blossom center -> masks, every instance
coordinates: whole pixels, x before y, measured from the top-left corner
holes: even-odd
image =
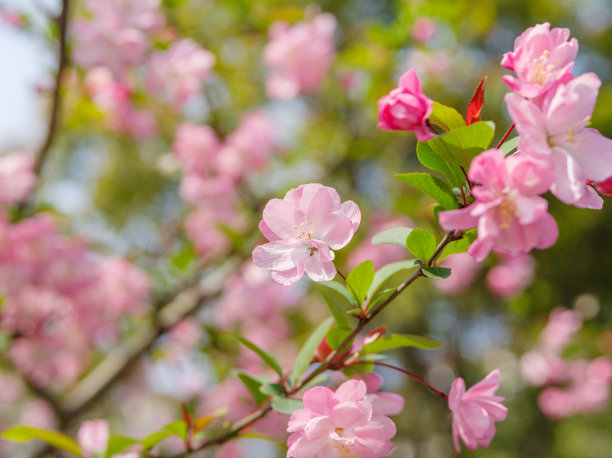
[[[551,64],[547,64],[548,60],[549,52],[548,50],[544,50],[539,58],[533,59],[532,64],[534,71],[534,83],[541,85],[545,83],[547,79],[549,74],[555,67],[555,66]]]
[[[341,458],[355,458],[356,454],[352,451],[353,443],[348,443],[335,440],[333,446],[337,451],[337,456]],[[333,431],[342,437],[342,433],[344,429],[340,427],[336,427]]]
[[[316,226],[316,224],[311,221],[302,221],[298,220],[296,225],[293,226],[293,228],[296,232],[295,239],[308,242],[312,239],[313,231]]]
[[[499,225],[501,229],[509,229],[513,220],[519,217],[519,212],[514,199],[510,196],[508,194],[498,207],[498,213],[500,220]]]

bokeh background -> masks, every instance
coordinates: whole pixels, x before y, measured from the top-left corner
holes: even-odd
[[[337,254],[337,266],[346,271],[356,263],[350,256],[371,234],[378,221],[405,221],[440,233],[431,212],[432,202],[392,177],[394,173],[420,170],[412,133],[378,131],[375,104],[408,68],[416,69],[429,97],[464,112],[479,79],[488,75],[483,119],[495,121],[497,141],[511,123],[502,101],[507,88],[500,78],[508,72],[499,65],[503,53],[512,50],[514,39],[526,28],[541,22],[569,28],[581,45],[573,73],[596,72],[603,82],[591,126],[612,137],[612,4],[604,0],[423,1],[351,0],[315,1],[164,0],[161,7],[170,31],[151,46],[163,50],[177,36],[190,37],[216,56],[215,77],[202,88],[201,94],[180,110],[169,109],[142,87],[135,89],[138,106],[154,114],[158,127],[154,135],[142,141],[111,131],[84,88],[84,70],[70,64],[63,80],[61,125],[34,196],[37,209],[51,212],[65,234],[79,234],[102,256],[122,255],[145,271],[151,280],[151,303],[161,303],[173,286],[208,274],[231,256],[233,273],[261,240],[256,229],[263,203],[304,182],[319,182],[336,187],[343,199],[354,199],[362,209],[362,226],[348,248]],[[551,420],[538,409],[538,388],[529,387],[520,376],[519,359],[536,345],[537,337],[555,306],[575,308],[586,321],[563,355],[569,359],[591,359],[612,353],[612,210],[607,200],[602,211],[572,208],[550,198],[551,212],[560,226],[560,239],[549,251],[533,253],[535,274],[524,289],[503,299],[487,288],[485,274],[499,260],[489,259],[466,291],[443,295],[429,280],[418,282],[388,309],[377,324],[388,323],[391,331],[428,335],[445,343],[442,349],[394,351],[392,359],[446,391],[454,378],[462,375],[470,386],[497,366],[502,372],[501,393],[510,411],[489,448],[463,452],[462,456],[501,458],[519,457],[604,458],[612,456],[612,406],[605,402],[600,410]],[[65,428],[74,434],[80,421],[92,418],[108,418],[114,431],[142,436],[180,416],[179,399],[198,411],[216,383],[229,377],[241,356],[235,343],[219,334],[214,312],[218,298],[207,300],[192,317],[196,338],[178,364],[167,347],[174,342],[165,333],[120,376],[118,381]],[[279,152],[265,170],[249,173],[239,188],[241,225],[224,230],[230,246],[212,256],[203,256],[181,224],[193,208],[178,195],[181,175],[171,152],[177,126],[185,120],[211,125],[222,138],[232,132],[245,112],[260,107],[273,121]],[[23,28],[0,22],[0,151],[35,151],[44,137],[50,88],[53,82],[57,33],[44,15],[59,11],[59,1],[0,0],[2,10],[17,10],[27,16]],[[271,24],[280,19],[295,23],[318,9],[335,15],[337,56],[319,92],[289,100],[273,100],[266,96],[262,54]],[[398,427],[395,456],[432,458],[454,456],[446,407],[440,400],[397,373],[384,370],[385,390],[401,393],[407,401],[403,413],[394,418]],[[1,383],[20,387],[19,395],[0,404],[0,420],[4,426],[47,416],[43,426],[57,426],[59,421],[44,405],[28,415],[36,397],[7,366],[0,374]],[[305,281],[295,287],[305,296],[285,313],[286,334],[299,343],[326,312],[320,294]],[[277,445],[256,439],[242,440],[241,456],[281,456],[284,452]],[[116,345],[101,343],[82,377]],[[36,447],[3,448],[5,456],[29,456]],[[122,338],[129,337],[138,327],[142,316],[124,324]],[[81,1],[71,6],[71,19],[87,16]],[[50,391],[60,395],[69,387],[49,382]],[[235,298],[248,315],[249,298]],[[69,51],[79,36],[69,34]],[[3,337],[5,351],[10,345],[10,336]],[[268,322],[270,334],[279,329]]]

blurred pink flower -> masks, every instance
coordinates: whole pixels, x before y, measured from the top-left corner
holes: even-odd
[[[399,87],[393,90],[378,101],[378,115],[379,121],[378,128],[385,130],[402,130],[413,131],[419,141],[425,141],[434,138],[427,126],[427,122],[433,110],[433,101],[422,92],[420,82],[416,73],[414,70],[408,70],[399,80]]]
[[[209,51],[204,49],[197,43],[189,38],[185,38],[174,42],[167,50],[156,52],[151,55],[147,77],[147,88],[151,93],[160,94],[176,108],[180,108],[192,96],[202,92],[204,83],[212,77],[212,68],[216,60],[214,55]]]
[[[508,299],[520,293],[532,282],[535,272],[535,261],[530,255],[519,255],[515,256],[501,256],[501,263],[489,270],[486,277],[486,284],[490,291],[502,299]]]
[[[288,441],[287,457],[300,458],[342,456],[358,456],[366,458],[374,458],[388,456],[395,449],[389,440],[396,434],[395,425],[389,418],[379,413],[375,413],[371,401],[366,398],[366,383],[358,380],[350,380],[343,383],[335,392],[330,388],[318,386],[307,390],[303,396],[304,408],[296,410],[291,416],[287,430],[292,433]]]
[[[0,11],[0,19],[6,24],[17,29],[21,28],[25,25],[24,16],[18,11],[6,8],[2,8]]]
[[[453,416],[453,421],[452,425],[455,450],[459,453],[461,449],[459,441],[459,436],[470,450],[475,450],[478,446],[485,447],[489,446],[495,434],[495,422],[504,420],[507,415],[507,408],[500,403],[505,399],[495,395],[495,391],[499,388],[500,376],[499,370],[495,369],[489,375],[466,391],[464,381],[461,377],[454,380],[448,398],[448,404]]]
[[[550,187],[551,192],[563,202],[581,207],[600,209],[604,203],[592,187],[587,185],[590,180],[596,182],[605,180],[612,175],[612,140],[603,136],[595,129],[587,128],[597,97],[601,82],[594,73],[586,73],[564,84],[560,84],[544,98],[541,107],[515,94],[507,94],[505,98],[511,116],[520,135],[519,148],[522,154],[526,154],[544,161],[549,169],[553,171],[554,179]]]
[[[568,41],[570,34],[569,29],[551,28],[549,23],[543,23],[527,29],[515,40],[514,50],[504,54],[501,65],[516,72],[517,77],[506,75],[503,79],[510,88],[521,96],[532,99],[543,95],[557,83],[569,75],[578,51],[578,41],[574,38]]]
[[[215,167],[216,156],[221,145],[221,143],[213,129],[209,126],[190,123],[182,123],[177,128],[174,141],[172,147],[173,152],[179,157],[184,174],[196,174],[201,176],[205,176],[211,172]]]
[[[289,286],[301,278],[305,273],[314,281],[324,281],[333,279],[336,274],[336,269],[333,263],[334,254],[330,249],[339,250],[348,243],[359,226],[362,215],[357,205],[352,201],[341,202],[336,189],[311,182],[289,191],[283,199],[273,199],[267,203],[263,213],[263,219],[259,226],[262,233],[271,242],[256,247],[253,251],[253,261],[258,266],[272,271],[272,278],[284,286]]]
[[[454,294],[462,292],[466,290],[476,278],[482,266],[480,262],[476,261],[473,257],[466,253],[459,253],[448,256],[440,264],[441,267],[446,267],[451,269],[451,275],[445,279],[439,280],[432,283],[440,292],[446,294]]]
[[[558,236],[558,228],[556,222],[548,212],[548,202],[537,194],[547,191],[550,184],[550,175],[534,161],[524,155],[516,155],[505,158],[502,152],[496,149],[490,149],[477,156],[470,165],[469,176],[471,181],[478,184],[471,191],[476,200],[471,206],[456,210],[439,212],[440,225],[446,230],[462,230],[478,227],[478,239],[468,248],[468,253],[478,261],[484,260],[492,249],[513,255],[528,252],[534,248],[544,249],[554,245]]]
[[[578,330],[582,327],[583,321],[582,316],[578,312],[561,307],[557,307],[550,313],[547,325],[540,334],[539,340],[541,345],[547,349],[557,353],[563,350],[569,343]]]
[[[526,383],[532,386],[543,386],[552,383],[556,383],[564,380],[567,374],[567,366],[565,361],[555,353],[544,349],[536,349],[524,354],[521,358],[519,364],[521,376]]]
[[[102,454],[106,452],[108,443],[110,436],[110,431],[108,423],[106,420],[91,420],[83,422],[77,433],[77,440],[85,458],[93,458],[94,455]]]
[[[434,20],[430,18],[424,17],[419,17],[414,23],[412,27],[412,39],[418,42],[424,43],[430,40],[435,35],[436,29],[436,24]]]
[[[0,157],[0,207],[13,204],[25,199],[33,188],[36,182],[36,176],[33,170],[35,161],[32,155],[25,153],[13,153]]]
[[[275,22],[270,29],[270,40],[263,52],[263,58],[266,65],[270,70],[266,83],[267,95],[273,98],[281,98],[290,99],[302,94],[310,94],[316,92],[322,83],[335,56],[334,35],[336,24],[334,16],[328,13],[322,13],[309,20],[298,23],[292,26],[282,21]]]

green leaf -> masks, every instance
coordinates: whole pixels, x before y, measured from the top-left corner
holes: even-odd
[[[422,229],[415,229],[408,237],[406,243],[408,249],[415,257],[424,261],[428,261],[434,254],[436,247],[435,237],[427,231]]]
[[[238,373],[238,377],[243,383],[249,391],[253,397],[257,405],[261,405],[269,397],[260,391],[261,388],[264,383],[259,377],[255,377],[243,372]]]
[[[504,142],[499,149],[506,155],[509,155],[512,151],[518,147],[519,139],[520,139],[519,135],[509,139]]]
[[[236,334],[230,333],[233,336],[239,340],[245,346],[253,351],[281,377],[283,377],[282,369],[275,357],[266,351],[257,346],[253,343],[242,337]]]
[[[376,294],[369,302],[368,307],[366,311],[368,311],[377,304],[382,302],[391,296],[395,292],[397,288],[388,288]]]
[[[116,454],[121,452],[130,446],[139,443],[139,441],[135,439],[129,437],[118,435],[114,435],[109,438],[106,454],[106,458],[109,458]]]
[[[404,174],[399,174],[394,176],[413,186],[436,200],[445,210],[451,210],[459,208],[456,196],[450,188],[440,179],[428,173],[408,173]]]
[[[334,291],[340,295],[351,305],[357,305],[356,301],[350,292],[345,285],[336,281],[333,280],[329,281],[318,282],[315,284],[325,287]]]
[[[361,352],[363,354],[370,354],[397,348],[412,347],[423,349],[439,348],[442,344],[432,339],[417,335],[397,334],[392,334],[380,338],[364,346]]]
[[[318,326],[305,342],[299,352],[289,379],[291,386],[295,385],[299,380],[299,379],[308,367],[316,350],[329,329],[332,325],[334,320],[330,317]]]
[[[443,267],[423,267],[422,270],[425,276],[435,279],[441,279],[448,278],[451,273],[451,269]]]
[[[261,393],[271,396],[282,396],[284,393],[283,387],[280,384],[276,383],[266,383],[261,385],[260,390]]]
[[[432,170],[437,171],[445,175],[448,181],[454,186],[458,188],[462,187],[466,181],[466,178],[461,169],[458,165],[445,159],[445,158],[434,151],[427,142],[417,142],[417,156],[422,165]]]
[[[461,114],[455,109],[434,101],[433,111],[432,112],[429,119],[432,123],[441,127],[447,131],[466,126],[466,122]]]
[[[337,325],[341,327],[345,327],[348,326],[348,322],[346,318],[345,313],[333,302],[329,296],[322,291],[320,291],[333,318]]]
[[[473,158],[489,147],[494,135],[494,128],[486,122],[480,121],[467,126],[458,128],[450,132],[427,141],[432,150],[446,160],[462,166],[467,170]]]
[[[439,261],[451,255],[466,252],[472,242],[475,240],[476,236],[475,234],[465,234],[462,238],[451,242],[445,247],[440,256]]]
[[[303,408],[303,404],[302,400],[298,399],[281,397],[276,397],[272,399],[271,405],[273,409],[279,412],[290,415],[296,410]]]
[[[405,242],[407,237],[412,230],[412,228],[399,226],[397,227],[393,227],[382,231],[373,236],[371,240],[371,244],[393,244],[405,248]]]
[[[18,442],[25,442],[33,439],[42,441],[53,447],[67,451],[77,456],[81,456],[80,448],[78,444],[75,440],[63,433],[56,431],[45,430],[23,425],[15,425],[3,431],[1,437],[6,440]]]
[[[376,272],[372,283],[368,292],[368,297],[373,298],[375,294],[385,281],[389,279],[393,275],[401,271],[414,268],[420,265],[420,261],[413,259],[409,260],[401,261],[385,265]]]
[[[362,304],[372,283],[375,275],[375,270],[373,262],[370,260],[366,260],[354,268],[349,274],[346,281],[347,283],[354,293],[358,302]]]
[[[179,420],[166,425],[161,430],[151,434],[141,441],[141,444],[145,452],[149,450],[158,443],[169,437],[176,435],[186,441],[188,428],[186,422]]]
[[[183,271],[183,270],[187,269],[192,262],[196,257],[196,253],[192,244],[188,244],[175,254],[171,259],[172,265],[179,270]]]
[[[352,328],[348,327],[333,327],[326,333],[326,339],[330,347],[334,350],[338,349],[345,340],[352,332]]]

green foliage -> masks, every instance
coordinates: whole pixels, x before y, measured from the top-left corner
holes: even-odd
[[[412,260],[401,261],[388,264],[379,269],[376,273],[367,295],[369,298],[373,298],[385,281],[395,274],[401,271],[411,269],[416,267],[421,264],[419,260],[411,259]]]
[[[281,377],[283,376],[282,369],[280,365],[274,356],[268,352],[262,349],[253,343],[242,337],[236,334],[230,334],[241,342],[245,346],[254,352],[271,368]]]
[[[352,328],[347,326],[348,327],[332,327],[328,332],[326,336],[326,340],[330,347],[334,350],[338,349],[345,340],[352,332]]]
[[[443,174],[452,186],[459,188],[463,188],[466,179],[460,167],[451,161],[446,160],[444,157],[436,153],[427,142],[417,142],[417,156],[420,162],[426,167],[432,170],[437,171]]]
[[[434,236],[429,232],[423,229],[415,229],[408,237],[406,241],[406,245],[409,251],[417,258],[426,262],[430,260],[434,253],[436,248],[436,241]]]
[[[129,437],[118,435],[114,435],[109,438],[106,454],[106,458],[110,458],[114,455],[119,453],[123,451],[127,448],[135,444],[139,443],[139,441],[135,439]]]
[[[266,384],[269,385],[269,380],[264,377],[254,376],[243,372],[239,372],[238,377],[243,383],[249,391],[253,397],[257,405],[260,405],[269,397],[261,391],[262,385]]]
[[[440,136],[427,141],[427,143],[433,151],[445,160],[461,166],[467,171],[473,158],[489,147],[493,138],[495,132],[493,127],[486,122],[477,122],[465,127],[459,128]]]
[[[512,153],[518,146],[518,145],[520,138],[519,136],[515,136],[506,140],[500,147],[499,149],[506,155],[508,155]]]
[[[449,210],[458,209],[458,203],[455,195],[453,192],[443,181],[436,177],[427,173],[407,173],[405,174],[394,175],[398,178],[410,184],[436,200],[444,209]]]
[[[326,335],[334,320],[330,317],[320,324],[309,337],[302,346],[295,361],[293,369],[289,378],[289,384],[293,386],[298,383],[300,378],[310,364],[311,361],[315,352],[322,340]]]
[[[348,322],[344,313],[340,309],[328,296],[328,295],[321,291],[321,293],[328,308],[336,324],[341,327],[344,327],[348,326]]]
[[[398,226],[383,230],[372,237],[371,242],[373,244],[393,244],[405,248],[406,240],[407,237],[413,228]]]
[[[443,267],[423,267],[422,271],[425,276],[435,279],[441,279],[448,278],[451,273],[451,269]]]
[[[330,280],[332,281],[317,282],[317,286],[318,285],[325,287],[335,292],[344,298],[349,304],[353,306],[358,305],[355,299],[351,293],[344,284],[341,283],[334,280]]]
[[[81,456],[80,447],[76,441],[62,432],[40,429],[24,425],[15,425],[3,431],[1,437],[6,440],[18,442],[26,442],[30,440],[39,440],[45,442],[51,446],[71,453],[77,456]]]
[[[422,349],[431,349],[440,347],[442,344],[432,339],[417,335],[399,334],[392,334],[380,338],[364,346],[361,353],[365,355],[398,348],[411,347]]]
[[[271,405],[273,409],[281,413],[285,414],[290,415],[296,410],[303,408],[303,402],[299,399],[280,397],[276,397],[272,399]]]
[[[161,430],[151,434],[141,441],[141,444],[145,452],[149,450],[157,444],[167,438],[175,435],[181,437],[184,441],[187,439],[188,429],[187,423],[181,419],[165,425]]]
[[[358,303],[362,303],[365,299],[369,289],[374,279],[375,274],[375,270],[373,262],[369,260],[366,260],[354,268],[347,277],[347,283],[354,295]]]
[[[454,129],[466,126],[466,122],[461,114],[455,109],[434,101],[433,110],[429,119],[434,124],[441,127],[446,131],[450,131]]]
[[[468,232],[462,238],[453,241],[447,244],[443,251],[438,259],[442,260],[448,256],[455,254],[466,252],[469,247],[476,237],[476,232]]]

